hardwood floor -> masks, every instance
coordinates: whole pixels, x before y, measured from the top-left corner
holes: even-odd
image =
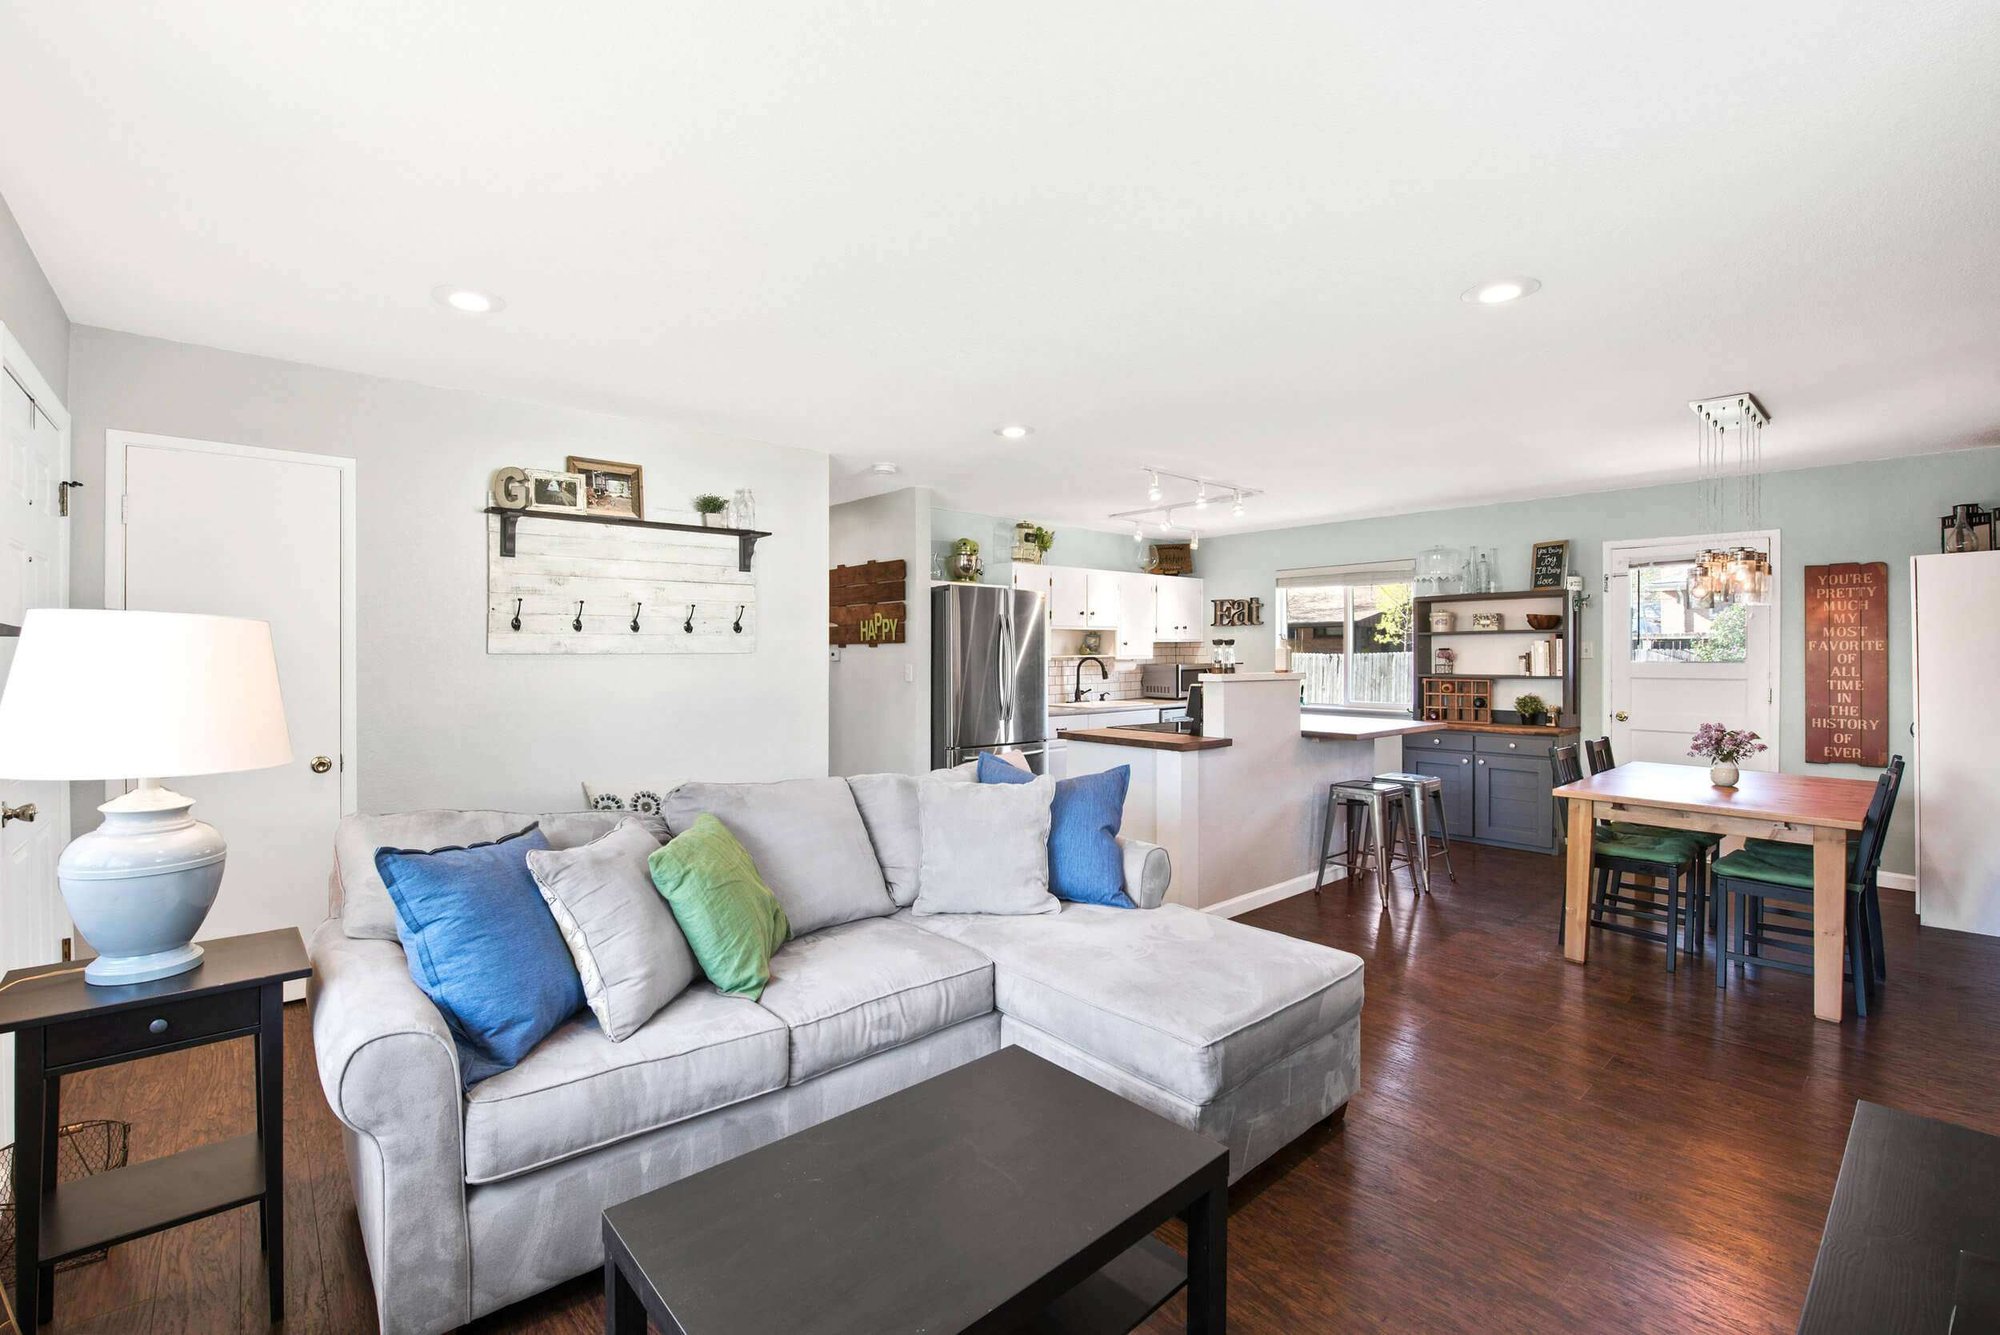
[[[1232,1191],[1229,1305],[1232,1331],[1776,1331],[1794,1328],[1855,1100],[1865,1098],[2000,1133],[2000,941],[1918,929],[1905,894],[1884,896],[1890,981],[1875,1016],[1836,1028],[1811,1019],[1810,979],[1774,972],[1716,991],[1711,962],[1667,976],[1659,948],[1599,932],[1587,968],[1565,965],[1555,944],[1562,864],[1547,857],[1459,846],[1459,878],[1419,905],[1402,889],[1383,913],[1373,892],[1339,887],[1271,905],[1245,920],[1357,952],[1368,961],[1362,1088],[1342,1126],[1315,1129]],[[58,1278],[58,1331],[135,1335],[266,1330],[254,1213],[244,1209],[114,1249],[108,1261]],[[303,1007],[288,1008],[288,1317],[290,1335],[373,1330],[372,1304],[340,1139],[312,1069]],[[235,1042],[106,1069],[69,1082],[65,1113],[130,1119],[135,1160],[251,1129],[250,1049]],[[590,1276],[475,1324],[480,1332],[594,1332],[601,1329],[599,1281]],[[1178,1330],[1178,1299],[1147,1328]]]

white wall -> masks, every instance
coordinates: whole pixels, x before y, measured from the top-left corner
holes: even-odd
[[[35,367],[67,405],[70,321],[4,199],[0,197],[0,320],[24,348]]]
[[[73,333],[70,370],[77,475],[88,485],[73,536],[74,605],[102,606],[104,495],[104,432],[123,429],[357,458],[360,801],[365,812],[449,805],[564,810],[581,804],[581,781],[667,786],[687,778],[767,779],[827,773],[828,685],[825,643],[828,465],[823,455],[725,438],[666,423],[486,397],[79,326]],[[570,452],[643,464],[648,510],[683,509],[694,492],[755,489],[759,526],[774,532],[756,548],[761,633],[754,655],[490,657],[485,653],[485,496],[491,469],[508,464],[559,467]]]
[[[830,563],[852,565],[872,560],[906,560],[908,573],[906,643],[847,647],[831,667],[830,772],[842,775],[882,772],[922,773],[930,768],[930,648],[929,551],[931,540],[931,495],[928,488],[903,488],[883,495],[832,506],[830,520]]]

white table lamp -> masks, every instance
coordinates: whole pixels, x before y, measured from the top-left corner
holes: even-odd
[[[188,814],[194,801],[163,786],[160,778],[260,769],[288,763],[292,758],[268,622],[183,613],[45,609],[28,611],[0,706],[0,777],[24,780],[137,779],[134,789],[99,807],[105,822],[69,844],[59,859],[58,876],[71,921],[98,953],[84,973],[92,984],[127,984],[175,975],[197,967],[203,952],[192,941],[220,889],[226,849],[219,832]]]

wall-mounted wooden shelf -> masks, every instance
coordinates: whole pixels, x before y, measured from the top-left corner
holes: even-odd
[[[1559,682],[1558,718],[1573,718],[1580,705],[1580,682],[1578,678],[1578,648],[1575,635],[1577,605],[1570,591],[1556,587],[1502,592],[1450,594],[1416,598],[1412,600],[1414,698],[1419,701],[1418,716],[1423,718],[1429,682],[1452,679],[1434,673],[1434,651],[1439,641],[1449,645],[1463,637],[1510,636],[1556,640],[1560,670],[1547,675],[1495,670],[1469,662],[1459,664],[1460,680],[1471,678],[1484,680],[1490,689],[1495,682],[1547,681]],[[1433,608],[1455,610],[1464,618],[1474,610],[1488,610],[1494,603],[1538,602],[1555,605],[1544,609],[1530,608],[1525,611],[1555,610],[1562,617],[1560,624],[1545,631],[1523,626],[1506,626],[1500,629],[1460,629],[1436,632],[1429,627]],[[1514,724],[1518,718],[1512,709],[1490,708],[1490,719],[1497,724]],[[1489,661],[1492,653],[1480,653],[1475,658]],[[1525,613],[1507,612],[1509,621]]]
[[[772,535],[768,531],[715,527],[693,524],[625,519],[550,511],[522,510],[486,506],[483,513],[500,517],[500,556],[511,559],[516,553],[516,525],[521,518],[552,520],[626,528],[665,530],[734,537],[738,540],[738,571],[746,573],[751,570],[754,548],[758,539]]]

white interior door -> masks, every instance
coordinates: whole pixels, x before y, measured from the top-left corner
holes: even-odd
[[[229,845],[221,891],[198,940],[291,926],[308,935],[326,917],[328,869],[336,824],[353,807],[354,775],[343,766],[343,737],[351,737],[351,720],[345,717],[343,678],[350,671],[344,629],[346,510],[352,504],[351,461],[113,433],[112,449],[123,459],[123,605],[129,609],[204,613],[263,619],[270,623],[294,758],[286,767],[237,774],[162,777],[196,801],[194,815],[218,827]]]
[[[1925,926],[2000,936],[2000,824],[1996,824],[1995,753],[2000,731],[1990,707],[1995,656],[2000,654],[2000,551],[1916,556],[1912,562],[1915,697],[1918,741],[1914,777],[1918,914]]]
[[[1768,606],[1706,609],[1687,596],[1687,578],[1697,549],[1710,544],[1765,546],[1777,563],[1777,534],[1722,535],[1605,545],[1604,653],[1606,664],[1606,731],[1617,760],[1699,764],[1686,753],[1693,733],[1706,721],[1757,732],[1770,749],[1743,762],[1744,769],[1776,770],[1778,766],[1777,656],[1778,580],[1774,573]]]
[[[68,418],[17,346],[0,331],[0,510],[0,686],[4,685],[17,645],[18,628],[27,609],[67,605],[67,546],[57,487],[68,473]],[[66,782],[0,780],[0,803],[24,814],[0,820],[0,971],[56,961],[69,926],[56,881],[56,862],[70,834]],[[0,1144],[12,1142],[13,1092],[12,1037],[0,1041]]]

